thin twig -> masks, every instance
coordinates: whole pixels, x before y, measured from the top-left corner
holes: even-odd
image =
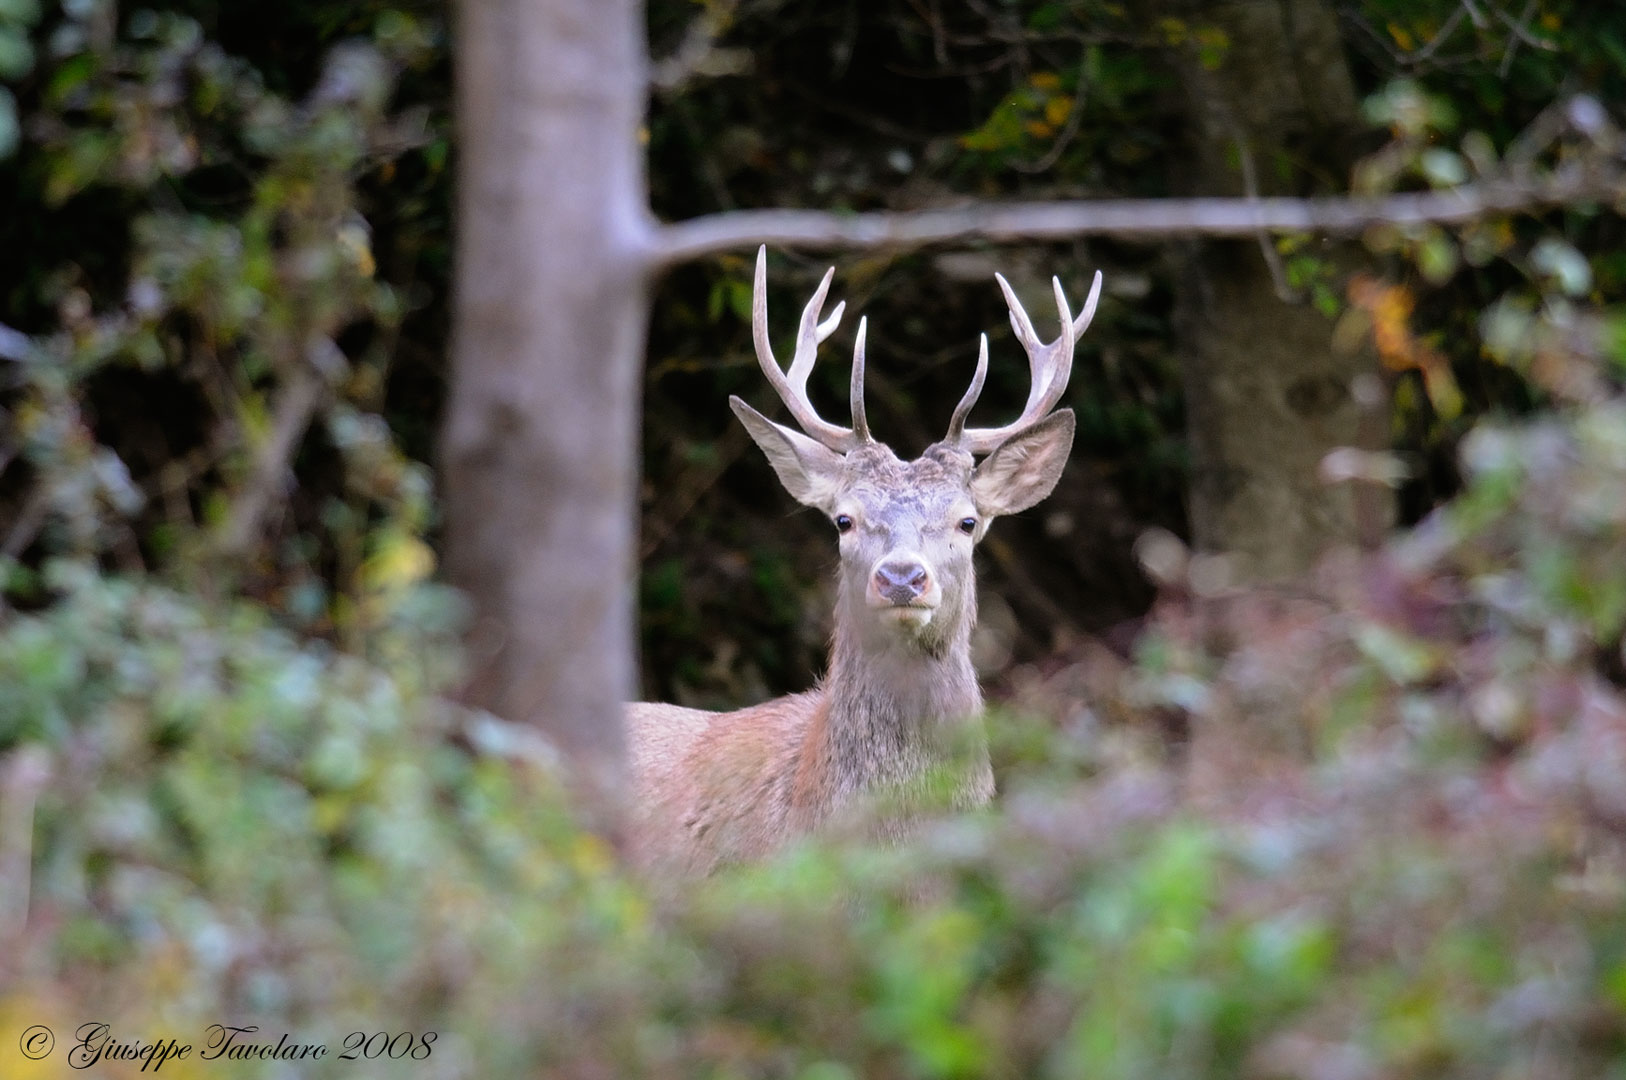
[[[1537,0],[1527,0],[1527,4],[1516,21],[1498,6],[1493,6],[1492,10],[1509,28],[1512,33],[1507,49],[1499,66],[1498,74],[1502,79],[1508,75],[1518,46],[1521,42],[1535,48],[1547,51],[1555,51],[1553,43],[1531,36],[1527,29],[1528,22],[1537,9],[1538,5]]]
[[[886,137],[923,145],[931,143],[935,136],[871,115],[869,111],[844,103],[838,100],[821,94],[801,82],[786,78],[782,84],[793,93],[824,110],[865,127]]]
[[[1517,39],[1530,47],[1549,52],[1557,51],[1557,46],[1551,41],[1532,35],[1528,29],[1530,20],[1539,7],[1538,0],[1527,0],[1527,4],[1516,20],[1498,7],[1491,8],[1509,28]]]
[[[1422,47],[1409,56],[1410,62],[1415,63],[1428,59],[1450,37],[1467,12],[1467,8],[1458,6],[1442,25],[1438,32]]]
[[[1055,44],[1147,46],[1162,41],[1143,34],[1124,32],[1108,32],[1095,29],[1084,31],[1070,26],[1053,31],[1034,31],[1019,26],[1013,31],[991,25],[974,33],[956,33],[951,28],[946,31],[945,42],[951,46],[985,50],[990,44],[1011,45],[1018,44],[1036,46]],[[897,33],[923,37],[927,36],[914,21],[895,17],[890,19],[882,19],[880,25]],[[944,75],[954,69],[944,68]],[[893,66],[890,70],[901,70]]]
[[[15,558],[28,548],[46,522],[50,507],[50,501],[48,489],[42,480],[31,492],[0,546],[0,557]]]
[[[690,24],[680,45],[671,55],[655,63],[650,71],[650,87],[656,93],[663,96],[678,93],[698,77],[718,77],[743,74],[751,70],[752,56],[747,50],[718,47],[718,41],[730,25],[739,0],[723,0],[709,5]]]
[[[1403,71],[1416,74],[1427,60],[1429,70],[1445,70],[1458,67],[1467,62],[1472,54],[1438,57],[1434,55],[1451,36],[1464,12],[1481,31],[1488,25],[1484,15],[1474,5],[1472,0],[1462,0],[1462,4],[1446,21],[1439,32],[1417,51],[1408,53],[1401,49],[1386,35],[1349,7],[1339,7],[1339,18],[1361,32],[1362,40],[1350,42],[1356,47],[1367,46],[1362,50],[1376,61],[1387,62],[1387,70],[1394,75]]]
[[[1256,234],[1262,256],[1271,276],[1277,296],[1283,303],[1296,304],[1302,302],[1302,296],[1291,287],[1284,265],[1270,233],[1261,227]],[[1247,198],[1257,201],[1260,197],[1255,163],[1251,148],[1242,134],[1236,134],[1235,142]]]
[[[1352,10],[1341,8],[1340,14],[1344,21],[1351,23],[1365,34],[1369,45],[1374,46],[1385,54],[1388,59],[1394,63],[1397,68],[1404,64],[1406,54],[1396,46],[1394,42],[1376,28],[1366,19]]]
[[[1051,624],[1056,627],[1077,625],[1076,614],[1068,610],[1053,598],[1054,592],[1036,579],[1008,543],[998,537],[993,537],[984,543],[985,548],[1006,576],[1007,580],[1029,603],[1042,612]]]
[[[1128,240],[1158,241],[1187,236],[1250,236],[1261,232],[1308,232],[1352,235],[1378,225],[1462,224],[1495,215],[1535,211],[1579,202],[1618,200],[1626,196],[1626,186],[1618,175],[1599,176],[1579,173],[1526,183],[1486,181],[1444,190],[1383,196],[1083,200],[1013,203],[974,203],[956,207],[901,212],[881,211],[847,215],[815,210],[744,210],[706,216],[656,227],[647,239],[649,261],[658,269],[718,252],[748,249],[763,244],[819,249],[869,250],[979,241],[1003,242],[1070,239],[1087,235],[1108,235]]]
[[[220,551],[227,555],[241,555],[247,552],[257,538],[264,519],[275,498],[283,494],[285,477],[301,440],[325,394],[325,380],[312,368],[301,364],[281,391],[274,409],[272,430],[257,448],[249,477],[231,504],[221,536]]]
[[[889,62],[885,67],[886,71],[906,78],[935,80],[942,79],[962,79],[990,74],[1014,63],[1014,57],[1009,53],[997,53],[987,60],[976,63],[970,63],[949,67],[925,69]]]
[[[708,467],[695,476],[689,477],[687,483],[674,486],[659,503],[649,508],[643,515],[643,536],[639,560],[647,560],[671,537],[677,527],[706,493],[715,486],[725,472],[743,456],[748,444],[742,428],[731,424],[714,449],[714,456]]]
[[[921,0],[908,0],[909,5],[914,9],[918,17],[930,28],[933,46],[934,57],[940,69],[947,67],[949,61],[947,49],[947,38],[941,12],[937,0],[932,0],[929,7]]]

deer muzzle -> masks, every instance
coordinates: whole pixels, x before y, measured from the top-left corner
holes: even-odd
[[[876,565],[870,577],[867,599],[869,606],[907,622],[925,624],[940,601],[941,591],[926,562],[917,556],[894,556],[884,559]]]

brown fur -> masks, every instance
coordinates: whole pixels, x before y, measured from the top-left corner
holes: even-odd
[[[982,698],[969,662],[969,641],[946,660],[916,658],[909,679],[881,679],[877,663],[844,664],[839,630],[831,677],[815,690],[727,713],[713,713],[664,704],[640,703],[628,706],[627,717],[638,805],[634,836],[641,862],[670,872],[705,875],[722,863],[760,859],[792,837],[822,826],[874,789],[916,781],[944,759],[958,740],[971,745],[953,802],[968,806],[984,804],[993,794],[992,772],[979,738]],[[896,833],[895,823],[882,823],[881,832]]]

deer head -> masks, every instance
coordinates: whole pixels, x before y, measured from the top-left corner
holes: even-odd
[[[736,396],[729,403],[794,499],[829,516],[839,535],[841,575],[837,614],[838,633],[855,633],[868,649],[922,650],[935,655],[966,641],[976,617],[972,552],[995,517],[1024,510],[1046,497],[1058,481],[1071,448],[1075,426],[1071,409],[1054,410],[1069,380],[1075,342],[1093,318],[1102,282],[1098,272],[1082,313],[1074,320],[1059,281],[1053,281],[1062,330],[1055,341],[1043,343],[1007,281],[995,274],[1010,309],[1011,326],[1028,354],[1033,386],[1019,419],[999,428],[968,428],[965,424],[987,377],[988,339],[982,334],[977,365],[970,387],[952,414],[946,436],[913,461],[904,461],[869,433],[863,399],[866,323],[861,318],[855,342],[850,389],[851,427],[842,427],[819,418],[806,391],[817,348],[838,327],[844,304],[819,321],[835,268],[829,270],[803,311],[789,371],[782,370],[769,345],[766,306],[766,248],[758,251],[753,294],[753,338],[762,370],[802,430],[773,423]]]

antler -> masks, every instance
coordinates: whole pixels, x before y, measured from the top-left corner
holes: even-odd
[[[953,412],[945,441],[973,454],[988,454],[1012,435],[1045,417],[1061,399],[1070,377],[1075,342],[1088,327],[1095,313],[1102,284],[1102,274],[1097,271],[1083,311],[1074,320],[1059,280],[1052,278],[1062,329],[1057,339],[1047,344],[1040,341],[1026,312],[1003,276],[995,275],[1009,307],[1012,327],[1028,355],[1032,377],[1030,393],[1021,416],[1011,424],[997,428],[965,428],[965,422],[984,385],[988,361],[987,334],[981,335],[977,368],[970,387]]]
[[[838,326],[846,304],[838,303],[831,316],[820,324],[819,318],[834,272],[834,266],[829,269],[803,311],[793,359],[788,372],[782,370],[773,354],[768,337],[766,301],[766,245],[759,248],[753,288],[752,329],[757,358],[769,382],[805,432],[830,449],[844,453],[871,442],[864,409],[863,391],[866,320],[861,319],[855,343],[850,388],[852,428],[842,428],[819,417],[808,396],[807,382],[815,361],[817,346],[830,336]]]

